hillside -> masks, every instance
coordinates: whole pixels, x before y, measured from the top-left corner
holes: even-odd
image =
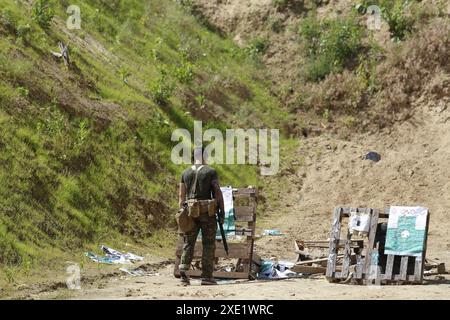
[[[414,108],[414,104],[426,94],[430,102],[437,103],[448,95],[448,17],[450,13],[447,1],[433,0],[421,1],[385,0],[278,0],[222,1],[192,0],[190,4],[196,12],[222,32],[229,34],[240,46],[245,47],[254,43],[264,44],[263,61],[270,71],[272,83],[271,89],[293,116],[289,129],[291,134],[299,136],[331,130],[345,137],[355,131],[368,130],[376,131],[391,125],[397,120],[407,119]],[[379,26],[369,29],[370,22],[367,10],[372,5],[377,5],[381,9]]]
[[[93,249],[104,243],[123,248],[126,243],[139,253],[144,246],[150,251],[170,249],[175,238],[173,213],[176,207],[178,176],[183,168],[170,163],[170,152],[175,143],[171,141],[171,132],[177,128],[193,129],[193,119],[203,120],[206,127],[280,127],[288,115],[280,111],[277,100],[265,89],[266,75],[260,64],[258,55],[242,50],[231,41],[218,35],[200,23],[183,8],[171,1],[111,1],[89,0],[79,2],[82,20],[81,30],[69,30],[66,26],[68,1],[22,1],[0,0],[0,12],[0,254],[1,282],[13,284],[22,272],[27,276],[40,270],[57,267],[65,261],[81,261],[84,250]],[[242,166],[220,166],[218,170],[224,184],[241,186],[258,184],[257,169]],[[68,44],[71,63],[70,68],[50,53],[59,51],[58,42]]]

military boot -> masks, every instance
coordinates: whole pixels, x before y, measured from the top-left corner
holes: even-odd
[[[201,285],[217,285],[217,283],[215,279],[213,278],[202,278]]]
[[[180,270],[181,282],[183,286],[188,286],[190,285],[190,281],[189,277],[187,273],[187,270],[183,268],[180,268]]]

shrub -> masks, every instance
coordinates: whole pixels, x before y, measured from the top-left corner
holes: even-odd
[[[161,75],[157,82],[150,85],[150,93],[152,98],[157,104],[162,105],[166,105],[169,101],[175,89],[175,85],[168,78],[168,74],[166,68],[162,67],[160,69]]]
[[[194,78],[194,66],[192,63],[188,62],[183,62],[181,66],[175,68],[173,72],[174,77],[180,82],[184,84],[188,84],[191,83]]]
[[[357,6],[359,12],[365,14],[369,6],[376,5],[380,8],[382,17],[387,23],[389,25],[389,29],[391,36],[394,41],[399,41],[404,40],[405,36],[411,32],[413,28],[414,23],[414,19],[411,15],[407,15],[407,10],[414,1],[408,0],[365,0]]]
[[[16,33],[18,38],[25,42],[28,42],[31,32],[31,28],[29,24],[20,24],[17,28],[17,29]]]
[[[310,16],[303,21],[300,26],[300,35],[305,45],[309,62],[306,67],[306,78],[313,81],[318,81],[323,79],[329,74],[334,71],[339,72],[351,61],[356,57],[358,53],[363,47],[362,42],[363,31],[354,15],[351,15],[345,18],[339,18],[322,22],[317,21],[316,16]]]
[[[388,1],[392,7],[389,8],[387,4],[382,7],[382,14],[388,23],[391,36],[395,41],[400,41],[404,39],[406,35],[412,31],[414,23],[414,19],[405,15],[405,10],[408,5],[409,7],[409,1]],[[383,3],[386,3],[384,0]]]
[[[48,29],[52,20],[54,16],[54,11],[51,6],[51,4],[52,4],[50,0],[37,0],[33,7],[33,20],[37,23],[44,29]]]

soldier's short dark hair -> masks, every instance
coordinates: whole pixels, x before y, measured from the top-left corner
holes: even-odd
[[[194,147],[192,151],[192,162],[195,163],[195,159],[196,155],[199,156],[198,152],[201,150],[201,154],[202,160],[206,160],[207,156],[206,152],[205,154],[205,149],[202,145],[202,147]]]

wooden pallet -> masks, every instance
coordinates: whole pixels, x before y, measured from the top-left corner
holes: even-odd
[[[427,240],[429,220],[429,213],[427,220],[425,234],[425,241],[424,250],[422,256],[418,257],[387,255],[387,260],[385,265],[380,267],[378,265],[379,249],[375,241],[376,232],[378,224],[381,219],[389,219],[389,209],[381,210],[370,208],[348,208],[338,207],[334,209],[332,229],[329,244],[329,254],[327,265],[326,277],[331,282],[347,281],[351,278],[353,282],[368,284],[422,284],[423,280],[424,268]],[[343,219],[350,217],[351,212],[369,213],[370,217],[370,226],[368,238],[363,249],[354,251],[353,245],[352,234],[348,231],[344,240],[340,240]],[[338,268],[339,250],[343,248],[342,266]],[[352,266],[354,271],[351,273],[351,256],[356,254],[356,264]],[[400,260],[400,267],[396,273],[393,264]],[[414,271],[408,270],[408,263],[414,263]]]
[[[245,236],[245,241],[238,243],[228,242],[229,251],[229,255],[227,256],[221,241],[217,239],[215,255],[216,258],[232,258],[237,260],[234,272],[225,272],[217,271],[212,275],[216,278],[233,279],[255,279],[259,268],[261,259],[254,252],[254,247],[256,220],[257,189],[252,188],[246,188],[242,189],[233,189],[233,198],[235,205],[234,210],[235,220],[236,224],[244,224],[244,228],[236,226],[236,235],[240,235]],[[176,277],[180,277],[179,266],[184,244],[182,236],[180,237],[177,244],[174,274]],[[202,255],[202,245],[201,241],[197,241],[194,251],[194,259],[199,259]],[[189,271],[189,276],[194,277],[201,277],[201,269],[197,268]],[[247,205],[239,205],[240,202],[247,202]]]

